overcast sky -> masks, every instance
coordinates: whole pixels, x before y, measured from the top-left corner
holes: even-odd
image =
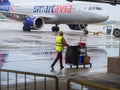
[[[110,19],[115,20],[116,20],[120,21],[120,5],[113,6],[113,5],[101,3],[96,3],[97,5],[101,7],[107,11],[110,17]],[[42,2],[53,2],[54,3],[56,1],[61,1],[59,2],[64,1],[66,0],[9,0],[15,3],[23,3],[28,2],[33,3],[37,2],[35,3]],[[90,3],[91,3],[91,2],[90,1]]]

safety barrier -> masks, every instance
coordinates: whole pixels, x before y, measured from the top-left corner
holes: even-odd
[[[43,74],[35,73],[28,72],[18,71],[12,70],[0,69],[0,90],[47,90],[47,89],[49,90],[52,86],[50,85],[54,85],[53,86],[53,90],[58,90],[59,86],[58,88],[58,78],[56,76],[52,75]],[[49,88],[47,85],[48,82],[47,81],[48,77],[50,81],[50,79],[54,80],[54,83],[51,83],[51,81],[49,82],[50,86]],[[44,80],[44,82],[42,81],[43,83],[41,84],[43,85],[39,85],[42,83],[38,83],[38,82],[42,82],[39,80],[42,80],[40,79]],[[31,83],[33,84],[29,84],[30,82],[30,78],[31,79]],[[14,84],[11,84],[11,82],[13,82],[14,80]],[[29,81],[29,82],[27,81],[28,79]],[[22,82],[22,83],[19,82],[23,81]],[[18,80],[21,79],[23,80]],[[4,83],[2,82],[5,81]],[[28,78],[29,76],[29,80]],[[41,87],[39,86],[43,86]],[[4,85],[5,84],[7,85]],[[13,88],[14,86],[14,89]]]
[[[80,85],[79,88],[79,90],[89,90],[87,89],[92,90],[119,90],[115,88],[110,88],[110,87],[98,84],[85,81],[81,80],[73,79],[69,79],[67,82],[67,90],[72,90],[70,86],[71,86],[71,83],[74,83]]]

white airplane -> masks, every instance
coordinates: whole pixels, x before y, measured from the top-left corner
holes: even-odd
[[[86,2],[75,1],[73,2],[63,1],[65,2],[46,2],[32,3],[24,3],[18,4],[12,3],[8,0],[0,0],[0,12],[4,15],[17,19],[23,19],[23,31],[31,31],[31,29],[36,30],[40,29],[44,24],[56,24],[54,25],[56,26],[52,27],[52,31],[59,31],[59,29],[58,25],[61,24],[67,24],[71,29],[76,30],[84,30],[87,35],[88,31],[85,29],[87,25],[88,24],[95,23],[99,23],[107,20],[109,17],[104,11],[101,7],[99,7],[94,4],[93,4]]]

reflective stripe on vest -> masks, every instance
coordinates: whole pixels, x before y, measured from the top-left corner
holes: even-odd
[[[64,48],[64,46],[62,42],[62,38],[64,37],[61,36],[57,36],[56,39],[56,51],[58,51],[62,52]]]

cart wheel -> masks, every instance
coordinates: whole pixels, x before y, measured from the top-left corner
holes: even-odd
[[[90,63],[90,69],[92,67],[92,63]]]
[[[85,67],[85,63],[83,67],[84,69]]]
[[[78,69],[78,65],[76,65],[77,70]]]
[[[72,68],[72,65],[70,65],[70,68]]]

